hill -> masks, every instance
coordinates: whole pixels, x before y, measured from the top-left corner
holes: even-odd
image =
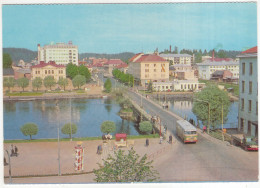
[[[11,57],[14,62],[17,62],[22,59],[23,60],[26,62],[30,62],[35,59],[37,58],[37,51],[33,51],[23,48],[3,48],[3,53],[6,53],[10,54]],[[120,59],[124,62],[136,54],[129,52],[122,52],[124,53],[112,54],[107,54],[89,53],[80,53],[79,55],[79,59],[82,60],[83,58],[90,57],[102,58],[113,59]]]

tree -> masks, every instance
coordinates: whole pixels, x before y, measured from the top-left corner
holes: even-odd
[[[6,53],[4,53],[3,56],[3,68],[12,68],[12,60],[10,55]]]
[[[91,75],[87,67],[83,65],[81,65],[78,67],[78,71],[79,75],[81,75],[85,77],[86,78],[86,82],[88,82],[90,80],[91,76]]]
[[[192,109],[193,113],[197,116],[198,120],[202,121],[204,125],[207,125],[208,123],[212,124],[207,128],[209,129],[210,127],[215,128],[217,124],[221,123],[222,119],[222,104],[223,106],[223,121],[225,122],[229,109],[230,102],[229,99],[227,92],[221,90],[215,85],[209,85],[199,93],[198,92],[195,96],[195,101]],[[208,122],[208,115],[210,115],[210,122]],[[210,107],[210,112],[209,110]]]
[[[77,65],[70,63],[66,66],[66,72],[67,76],[71,78],[72,80],[77,74],[78,76],[79,72]]]
[[[40,77],[36,77],[34,80],[33,78],[32,85],[35,89],[36,87],[38,92],[38,90],[42,85],[42,79]]]
[[[77,131],[77,125],[72,123],[70,123],[72,124],[68,123],[66,124],[62,127],[61,131],[63,134],[67,134],[71,137],[69,138],[72,138],[72,134],[75,134]]]
[[[159,176],[158,178],[159,173],[155,170],[153,170],[152,161],[147,162],[147,158],[146,153],[143,157],[139,158],[141,157],[132,149],[128,151],[128,154],[125,154],[124,151],[120,150],[118,152],[114,152],[114,156],[109,155],[107,159],[103,160],[104,164],[105,165],[97,164],[99,165],[99,169],[98,170],[94,169],[94,173],[96,177],[94,181],[101,182],[146,182],[159,181]]]
[[[48,76],[44,78],[44,85],[46,88],[49,87],[51,91],[51,87],[55,85],[56,85],[56,84],[55,80],[53,76]]]
[[[16,83],[16,80],[12,77],[7,77],[9,78],[4,78],[3,85],[4,83],[4,87],[8,87],[9,92],[10,90],[10,88],[14,87]]]
[[[28,87],[29,83],[29,80],[28,79],[24,77],[25,78],[21,78],[17,80],[17,82],[18,86],[22,88],[24,92],[24,88]]]
[[[148,92],[152,93],[153,91],[153,86],[152,88],[153,84],[151,80],[150,81],[147,88]]]
[[[116,128],[115,123],[111,121],[104,121],[101,125],[101,132],[104,133],[108,134],[114,132],[115,132]]]
[[[148,121],[144,121],[140,123],[139,126],[139,130],[144,133],[148,133],[147,134],[151,133],[153,128],[152,124]]]
[[[85,77],[81,75],[78,75],[74,77],[72,81],[72,83],[74,87],[78,87],[79,90],[80,88],[80,87],[84,85],[86,82],[86,78]]]
[[[104,84],[105,92],[110,93],[111,92],[112,84],[110,79],[108,78],[105,82]]]
[[[23,125],[20,129],[22,133],[26,136],[30,136],[30,140],[32,139],[32,135],[36,135],[38,132],[38,126],[36,124],[32,123],[27,123]]]
[[[65,87],[68,86],[68,80],[66,78],[60,77],[62,78],[59,78],[58,82],[57,82],[59,86],[63,87],[63,90],[65,90]]]

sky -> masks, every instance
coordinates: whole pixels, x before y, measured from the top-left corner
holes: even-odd
[[[162,51],[171,45],[173,50],[175,45],[180,49],[205,49],[209,50],[213,49],[217,46],[222,46],[223,49],[230,50],[243,50],[253,47],[257,45],[257,4],[248,2],[246,3],[187,3],[165,4],[84,4],[42,5],[2,5],[2,23],[3,47],[26,48],[37,52],[37,44],[44,45],[59,42],[66,42],[71,41],[78,46],[79,53],[88,52],[98,53],[143,52],[147,53],[152,52],[157,48]]]

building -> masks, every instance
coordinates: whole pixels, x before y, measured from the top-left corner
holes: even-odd
[[[239,63],[233,60],[228,60],[230,59],[225,60],[221,59],[219,62],[217,58],[213,60],[207,60],[201,63],[197,63],[199,78],[202,79],[209,80],[214,72],[218,70],[229,70],[233,75],[233,77],[238,79],[239,77]]]
[[[57,65],[54,61],[48,62],[50,63],[46,63],[42,61],[41,60],[40,64],[36,65],[31,67],[31,78],[34,79],[37,77],[39,77],[43,79],[48,76],[53,76],[56,81],[58,81],[62,76],[62,78],[66,78],[66,67],[63,65]]]
[[[239,124],[238,129],[245,134],[258,137],[258,74],[257,69],[258,71],[257,58],[257,47],[253,47],[253,48],[247,50],[238,55],[240,67],[239,90]]]
[[[24,78],[24,77],[29,79],[30,81],[31,77],[31,69],[25,68],[21,68],[19,69],[14,69],[14,77],[15,79]]]
[[[128,67],[128,65],[120,59],[111,59],[107,61],[104,65],[104,69],[108,75],[109,74],[111,77],[112,75],[113,68],[114,69],[122,69]]]
[[[174,65],[177,64],[186,64],[190,65],[193,64],[194,57],[188,54],[160,54],[160,58],[161,57],[168,61],[172,61]]]
[[[172,65],[174,69],[172,72],[172,76],[178,79],[184,80],[188,80],[197,79],[196,77],[195,79],[194,71],[191,65],[187,64],[174,64],[176,65]],[[171,70],[171,65],[170,68]]]
[[[212,58],[211,56],[202,56],[202,62],[208,60]]]
[[[199,84],[197,80],[174,80],[176,81],[168,82],[153,82],[153,90],[156,91],[197,91],[199,88]]]
[[[14,72],[13,68],[3,68],[3,78],[10,78],[10,77],[14,78]]]
[[[230,82],[237,81],[237,78],[233,78],[233,74],[228,70],[218,70],[214,72],[211,76],[211,80],[213,80],[225,82]]]
[[[78,65],[78,48],[77,46],[72,44],[72,42],[67,43],[69,44],[62,43],[58,43],[54,44],[46,45],[42,47],[38,43],[38,63],[40,63],[40,61],[48,62],[53,61],[58,65],[65,65],[65,66],[70,63],[72,63]]]
[[[155,54],[147,54],[139,53],[132,57],[129,61],[128,73],[133,75],[138,83],[143,86],[147,86],[150,81],[157,82],[165,82],[169,80],[169,62],[161,57]]]

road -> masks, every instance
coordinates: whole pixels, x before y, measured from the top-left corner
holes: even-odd
[[[226,143],[213,139],[207,135],[198,134],[198,143],[194,144],[184,144],[177,138],[173,149],[165,153],[158,159],[153,164],[160,174],[161,180],[166,182],[179,181],[258,181],[258,152],[247,152],[237,147],[228,145]],[[143,106],[143,109],[152,115],[159,115],[163,123],[172,134],[175,135],[176,122],[177,118],[170,114],[159,106],[152,103],[144,97],[131,91],[128,92],[129,97],[137,103]]]

